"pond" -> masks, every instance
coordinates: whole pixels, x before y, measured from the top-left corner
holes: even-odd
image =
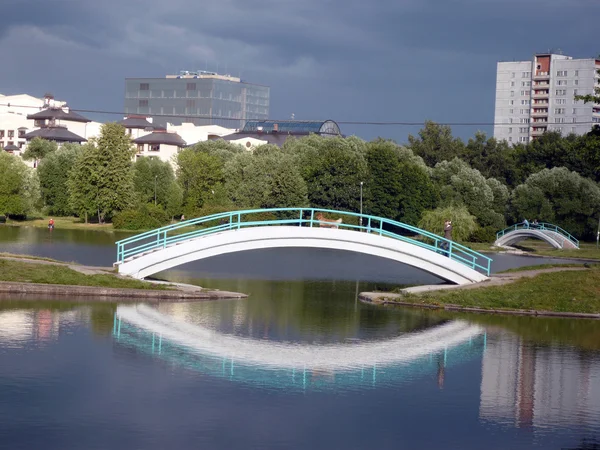
[[[3,296],[0,308],[0,445],[11,449],[200,448],[343,448],[582,449],[600,445],[600,325],[598,321],[456,314],[367,305],[358,301],[357,292],[401,284],[439,281],[418,270],[351,253],[299,250],[251,252],[207,260],[162,273],[160,277],[251,294],[247,299],[155,305],[84,302],[79,299],[52,300]],[[106,233],[0,228],[0,251],[20,252],[96,265],[110,265],[114,259],[114,234]],[[537,259],[495,254],[495,269],[533,264]]]

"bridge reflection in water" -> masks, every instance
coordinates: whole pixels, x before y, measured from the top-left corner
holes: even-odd
[[[438,384],[442,387],[446,368],[479,358],[486,347],[487,336],[484,329],[464,321],[451,321],[420,332],[410,333],[386,340],[364,341],[325,345],[317,345],[268,341],[223,334],[203,326],[179,321],[148,306],[118,306],[114,319],[113,335],[117,343],[183,367],[199,371],[207,375],[272,388],[312,390],[342,387],[353,388],[367,388],[380,383],[396,383],[437,373]]]

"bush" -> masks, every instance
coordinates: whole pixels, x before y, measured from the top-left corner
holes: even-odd
[[[497,230],[493,226],[481,227],[477,229],[469,236],[468,241],[476,243],[491,243],[495,242],[496,238],[496,232],[500,230]]]
[[[112,222],[115,229],[132,230],[147,230],[161,227],[169,223],[169,219],[161,205],[146,204],[136,209],[131,209],[120,212],[115,215]]]
[[[455,207],[451,207],[440,208],[430,211],[425,211],[418,226],[421,228],[442,236],[444,233],[443,229],[445,220],[451,220],[453,228],[452,235],[454,241],[465,241],[477,228],[475,217],[471,215],[465,206]]]

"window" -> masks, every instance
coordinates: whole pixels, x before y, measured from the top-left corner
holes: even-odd
[[[511,91],[510,94],[511,97],[514,97],[514,91]]]
[[[529,113],[529,109],[520,109],[520,114],[527,114]]]
[[[191,91],[195,91],[196,89],[196,83],[187,83],[186,88],[186,90]]]
[[[567,75],[567,71],[565,70],[561,70],[563,71],[557,71],[557,76],[560,77],[566,77]]]
[[[196,103],[195,100],[191,99],[187,99],[189,100],[186,100],[186,106],[189,108],[194,108],[196,107]]]
[[[509,114],[514,114],[514,109],[510,109],[509,112]]]
[[[521,118],[520,121],[520,123],[527,124],[529,124],[530,123],[529,118]]]
[[[527,142],[528,138],[526,137],[520,137],[519,140],[519,142]]]
[[[571,127],[571,133],[575,133],[576,131],[576,127]]]
[[[8,138],[14,138],[14,130],[8,130]]]
[[[515,72],[512,72],[511,77],[511,78],[515,78],[515,74],[516,76]]]
[[[555,118],[555,123],[565,123],[565,118],[563,117],[559,118]]]
[[[575,114],[577,113],[577,109],[575,108],[572,109],[572,114],[576,115]]]
[[[145,91],[149,90],[149,83],[140,83],[140,85],[139,90],[141,91]]]
[[[144,149],[144,144],[137,144],[137,151],[138,153],[142,153]]]
[[[528,127],[520,127],[519,130],[520,133],[528,133]]]
[[[523,81],[521,84],[522,87],[530,87],[531,85],[531,81]]]
[[[557,86],[566,86],[567,84],[567,80],[557,80]]]
[[[528,96],[530,95],[530,91],[528,90],[521,90],[520,93],[521,96]]]
[[[521,100],[521,105],[528,105],[530,104],[530,100]]]
[[[0,138],[4,138],[5,135],[5,131],[4,130],[0,130]]]
[[[554,114],[564,114],[565,112],[565,108],[555,108],[554,110]]]
[[[574,94],[575,96],[578,95],[578,90],[576,89],[574,89]]]
[[[156,152],[160,151],[160,144],[150,144],[149,147],[149,151],[153,151]]]
[[[512,137],[509,137],[508,140],[510,142],[512,142]]]
[[[578,86],[579,82],[579,80],[577,79],[574,80],[574,85]]]
[[[510,124],[514,123],[513,122],[513,118],[510,118],[509,121]]]
[[[555,103],[558,105],[565,104],[566,104],[566,99],[562,98],[564,99],[556,99]]]
[[[522,78],[530,78],[531,76],[531,72],[522,72]]]
[[[508,130],[509,133],[512,133],[513,129],[512,127],[509,127]]]
[[[139,107],[148,107],[148,100],[146,99],[140,99],[139,102]]]
[[[25,130],[18,130],[18,136],[19,138],[23,138],[25,134]]]
[[[513,87],[515,86],[515,82],[513,81],[511,81],[510,86]]]
[[[514,100],[509,100],[509,105],[512,105],[510,106],[514,105]]]
[[[556,91],[556,95],[559,96],[566,95],[566,89],[557,89]]]

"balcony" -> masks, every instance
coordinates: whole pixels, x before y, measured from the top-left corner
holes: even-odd
[[[547,100],[539,100],[533,102],[533,106],[536,107],[549,106],[549,101]]]
[[[534,127],[532,130],[531,135],[534,136],[539,136],[543,134],[547,131],[547,127]]]
[[[534,79],[549,79],[550,77],[550,76],[549,72],[540,71],[536,71],[535,76],[534,74]]]
[[[544,117],[548,115],[548,110],[546,109],[541,109],[539,110],[535,110],[531,112],[531,116],[536,117]]]
[[[532,96],[534,99],[537,98],[545,98],[549,96],[549,90],[541,90],[537,91],[534,91]]]
[[[533,84],[533,88],[535,89],[542,88],[548,88],[550,87],[550,83],[546,82],[537,82]]]

